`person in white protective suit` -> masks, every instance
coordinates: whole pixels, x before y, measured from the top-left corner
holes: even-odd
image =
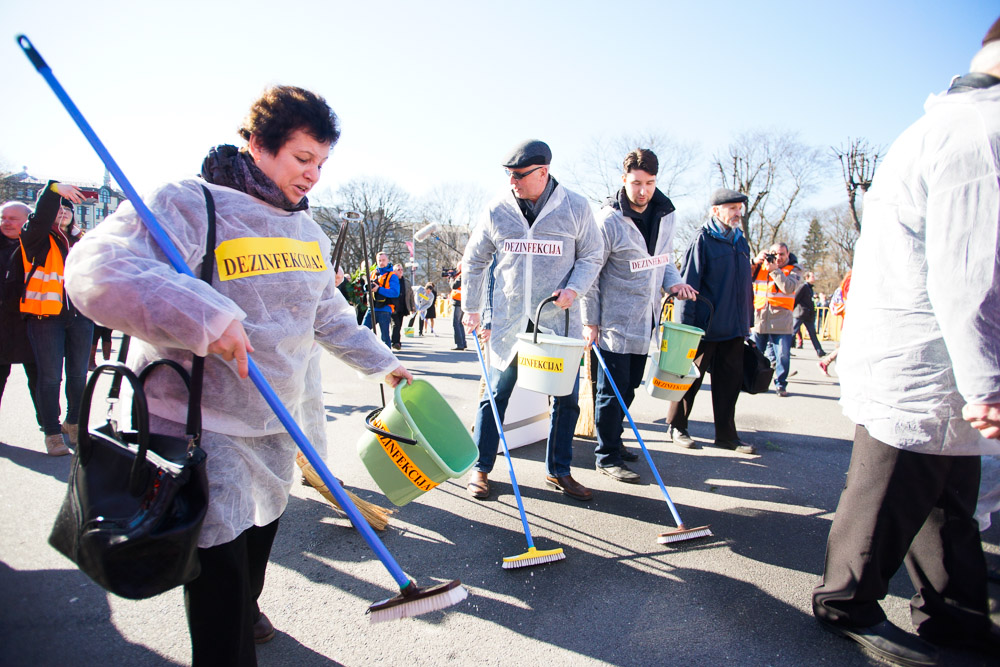
[[[479,333],[490,347],[492,367],[490,383],[502,421],[517,376],[516,334],[535,330],[566,335],[564,308],[570,311],[569,337],[582,336],[582,326],[577,297],[587,292],[601,268],[603,244],[587,200],[558,184],[549,174],[551,151],[544,142],[533,140],[519,145],[503,164],[510,179],[511,191],[489,207],[488,213],[474,228],[462,259],[464,281],[462,294],[463,322],[468,332],[479,330],[486,305],[491,305],[490,327]],[[546,484],[577,500],[590,500],[592,492],[571,477],[572,440],[579,413],[577,381],[570,395],[554,397],[546,454]],[[480,454],[466,490],[474,497],[485,500],[489,495],[488,475],[495,463],[499,439],[488,396],[480,401],[475,423],[475,436]],[[557,308],[543,308],[540,322],[532,322],[539,302],[555,295]]]
[[[972,648],[1000,658],[1000,632],[990,621],[986,565],[975,516],[982,454],[1000,454],[1000,181],[1000,21],[996,22],[972,63],[971,74],[957,78],[947,92],[928,98],[924,115],[892,144],[865,199],[865,210],[850,283],[850,318],[845,318],[839,362],[843,412],[857,424],[848,476],[830,531],[822,580],[813,593],[813,612],[823,627],[859,643],[864,650],[897,664],[936,665],[937,650],[928,644]],[[911,623],[919,638],[890,623],[881,607],[890,579],[904,562],[916,592],[910,603]]]
[[[247,354],[251,352],[262,373],[291,412],[302,418],[304,407],[316,410],[316,375],[307,380],[314,340],[365,377],[382,378],[391,386],[413,378],[371,331],[358,325],[355,313],[335,286],[335,276],[327,261],[331,242],[311,217],[307,197],[340,134],[336,116],[321,97],[296,87],[271,87],[254,103],[240,131],[246,147],[218,146],[202,162],[202,181],[191,179],[161,186],[146,201],[196,276],[206,252],[215,252],[216,272],[211,283],[175,273],[129,202],[78,243],[67,264],[67,289],[86,316],[137,338],[131,363],[138,368],[159,357],[172,359],[190,368],[192,353],[205,356],[202,445],[208,456],[209,507],[199,541],[200,576],[184,588],[194,665],[256,665],[254,643],[273,637],[273,629],[257,605],[270,549],[295,476],[295,444],[247,376]],[[152,431],[183,435],[188,393],[174,373],[154,373],[147,384]],[[217,247],[206,249],[207,215],[203,184],[215,200]]]
[[[673,253],[675,206],[657,187],[658,158],[650,149],[635,149],[623,161],[623,187],[600,211],[597,222],[604,240],[603,267],[596,282],[582,300],[585,339],[588,344],[597,344],[614,383],[626,404],[630,406],[636,389],[642,381],[652,334],[658,325],[661,293],[666,292],[682,299],[696,298],[697,292],[683,281],[676,266]],[[626,483],[638,483],[641,477],[624,462],[637,460],[638,456],[624,447],[622,439],[624,413],[610,384],[607,371],[599,364],[595,401],[596,467],[599,472]]]

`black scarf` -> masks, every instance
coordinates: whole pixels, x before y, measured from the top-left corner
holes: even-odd
[[[952,94],[987,88],[1000,84],[1000,78],[984,73],[970,73],[955,79],[946,94]]]
[[[280,189],[254,162],[252,157],[247,151],[238,149],[232,145],[221,145],[211,149],[203,162],[201,169],[201,177],[209,183],[232,188],[248,194],[276,207],[291,212],[307,210],[309,206],[307,197],[303,197],[297,204],[293,204]]]

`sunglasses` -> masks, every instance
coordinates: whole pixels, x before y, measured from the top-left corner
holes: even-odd
[[[542,168],[545,165],[541,165],[523,172],[515,172],[505,168],[505,172],[508,177],[512,177],[516,180],[521,180],[530,174]]]

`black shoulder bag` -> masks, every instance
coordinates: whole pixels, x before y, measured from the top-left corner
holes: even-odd
[[[201,400],[204,358],[194,356],[190,378],[182,366],[170,360],[159,360],[145,367],[138,376],[124,365],[124,354],[120,354],[118,363],[102,364],[91,374],[81,400],[79,442],[74,455],[65,499],[49,537],[50,544],[79,566],[84,573],[109,592],[130,599],[145,599],[192,581],[200,574],[197,545],[208,502],[208,485],[205,469],[206,454],[201,447]],[[165,365],[179,373],[190,391],[185,438],[150,433],[148,410],[143,385],[152,370]],[[114,374],[108,400],[116,401],[123,377],[129,381],[133,391],[132,415],[133,431],[122,431],[110,417],[105,424],[92,430],[88,428],[93,393],[99,378],[106,373]],[[208,238],[200,279],[210,283],[214,269],[215,209],[211,194],[204,188],[208,213]],[[123,353],[128,341],[123,340]]]

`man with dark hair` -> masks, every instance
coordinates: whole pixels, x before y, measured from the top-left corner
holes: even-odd
[[[630,407],[636,388],[641,384],[652,334],[658,323],[661,292],[665,291],[682,299],[694,299],[698,294],[681,279],[673,257],[674,205],[657,187],[658,159],[651,149],[635,149],[627,155],[623,164],[622,187],[617,195],[608,199],[597,220],[604,241],[603,266],[596,282],[583,299],[584,337],[588,344],[597,344],[609,371],[598,367],[595,412],[597,443],[595,451],[597,471],[623,482],[638,483],[639,475],[627,467],[625,460],[637,460],[637,455],[626,450],[622,442],[624,413],[609,382],[608,373]]]
[[[517,334],[524,332],[564,333],[566,319],[563,310],[569,310],[570,336],[581,336],[582,325],[576,297],[587,293],[600,271],[603,245],[587,200],[566,189],[548,174],[552,154],[546,143],[535,140],[518,145],[503,164],[511,183],[511,192],[490,206],[487,216],[474,228],[463,257],[464,283],[462,294],[463,320],[469,333],[480,329],[482,313],[491,306],[490,327],[478,333],[488,343],[493,367],[486,391],[492,391],[502,420],[518,374]],[[546,456],[547,485],[577,500],[586,501],[592,498],[592,492],[572,478],[570,473],[573,434],[579,415],[578,379],[570,395],[554,397]],[[475,436],[480,454],[467,488],[472,497],[486,499],[490,493],[487,476],[495,462],[499,439],[488,396],[480,402],[475,424]],[[538,323],[533,321],[539,303],[554,295],[556,308],[543,308]]]
[[[783,243],[775,243],[766,251],[762,250],[753,262],[752,273],[754,277],[754,300],[755,318],[751,338],[775,365],[774,384],[778,397],[787,397],[787,380],[789,373],[791,345],[793,338],[793,312],[795,304],[795,295],[802,282],[802,273],[800,268],[790,260],[790,254],[787,245]]]
[[[810,271],[805,273],[803,281],[795,296],[793,315],[794,317],[793,334],[798,340],[796,347],[800,350],[803,346],[801,339],[801,327],[805,326],[806,331],[817,354],[821,358],[826,355],[815,329],[816,313],[814,299],[813,283],[815,278],[814,273]]]
[[[747,454],[756,454],[756,447],[739,439],[735,423],[735,408],[742,385],[744,340],[750,328],[752,315],[752,294],[749,246],[741,230],[741,222],[747,199],[743,193],[720,187],[711,196],[711,218],[696,233],[685,254],[681,275],[683,280],[714,306],[714,315],[702,301],[682,301],[675,309],[675,320],[707,331],[698,347],[694,361],[700,375],[679,402],[671,403],[667,416],[674,444],[687,448],[696,448],[697,444],[688,434],[688,421],[696,395],[702,384],[705,372],[711,369],[712,377],[711,388],[715,429],[715,446]]]
[[[866,196],[863,227],[856,249],[850,285],[850,318],[845,318],[839,366],[844,413],[857,424],[848,476],[830,531],[822,580],[813,593],[813,613],[824,627],[860,644],[865,651],[897,664],[936,665],[936,650],[925,642],[979,649],[998,663],[1000,635],[990,619],[986,565],[975,515],[982,455],[1000,453],[1000,272],[996,264],[1000,237],[1000,19],[996,22],[971,65],[972,74],[957,78],[947,92],[928,98],[924,114],[891,145]],[[920,639],[889,622],[880,604],[894,575],[904,562],[916,592],[910,603],[911,622]]]

